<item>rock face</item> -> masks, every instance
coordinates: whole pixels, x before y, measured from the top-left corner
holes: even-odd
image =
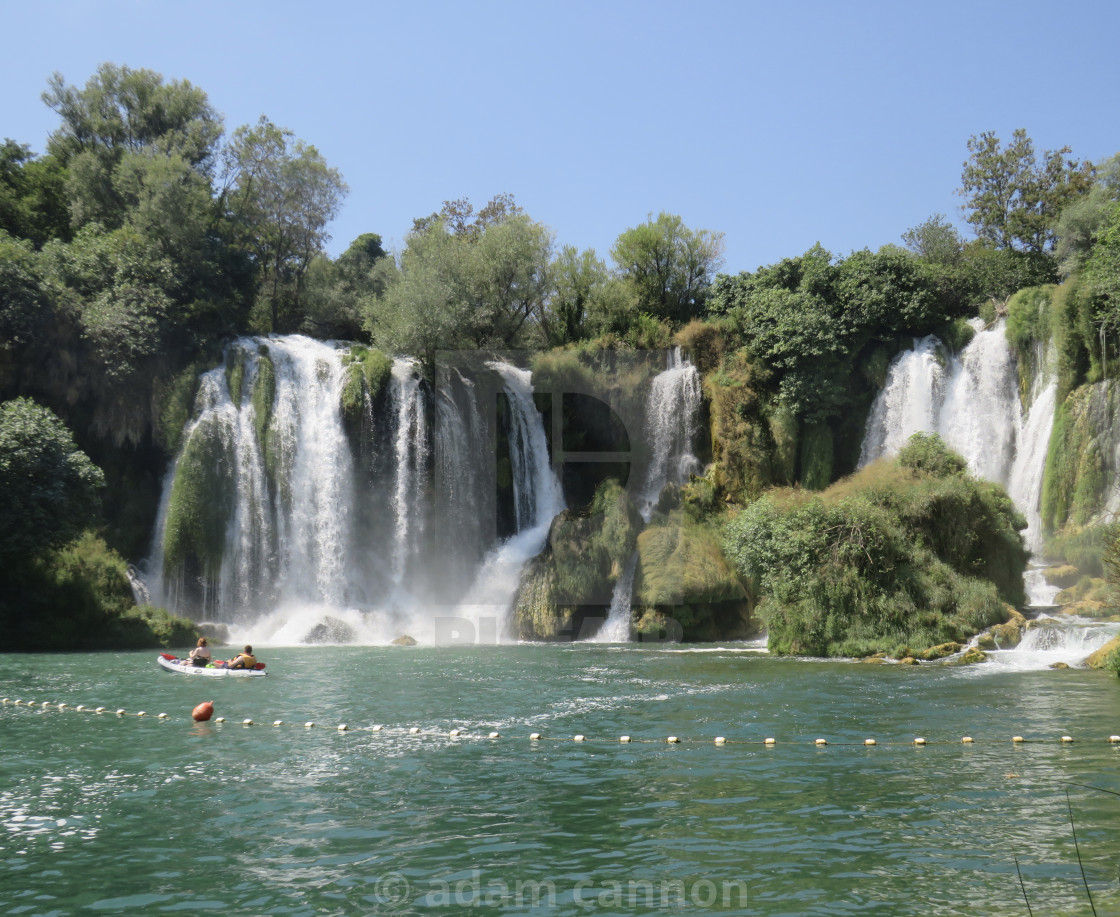
[[[407,634],[404,634],[391,641],[391,645],[400,646],[414,646],[418,644],[418,641],[414,638]]]
[[[752,618],[748,595],[738,576],[724,557],[717,536],[703,526],[691,523],[679,514],[674,514],[662,525],[649,526],[637,539],[640,559],[634,595],[635,603],[643,609],[641,617],[646,618],[655,611],[659,617],[677,620],[684,638],[706,640],[749,637],[758,630]]]

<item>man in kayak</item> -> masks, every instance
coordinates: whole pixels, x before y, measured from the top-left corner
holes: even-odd
[[[256,666],[257,660],[253,654],[251,645],[246,645],[243,651],[234,658],[229,661],[228,667],[231,669],[251,669]]]

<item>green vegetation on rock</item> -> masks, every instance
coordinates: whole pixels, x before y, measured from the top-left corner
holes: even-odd
[[[1022,577],[1027,555],[1018,533],[1025,525],[1000,489],[975,480],[963,470],[963,460],[949,452],[936,437],[915,437],[895,462],[879,461],[814,497],[795,491],[774,491],[746,508],[726,526],[725,548],[759,602],[757,611],[767,626],[772,653],[862,657],[881,652],[910,657],[946,642],[962,642],[985,627],[1007,619],[1007,603],[1022,603]]]
[[[178,461],[168,505],[163,544],[164,560],[164,575],[172,579],[179,575],[212,583],[217,582],[221,567],[228,521],[233,499],[232,479],[221,471],[233,461],[230,431],[224,428],[219,418],[212,417],[190,430]]]
[[[544,552],[527,565],[522,575],[515,614],[519,635],[525,639],[552,639],[564,633],[571,638],[573,624],[581,609],[596,608],[603,614],[610,603],[612,589],[636,546],[642,523],[641,517],[628,492],[612,478],[601,483],[585,512],[564,511],[553,520]]]
[[[742,639],[758,630],[751,617],[748,595],[737,573],[724,557],[719,534],[713,526],[695,522],[687,514],[676,511],[646,528],[638,538],[639,564],[634,593],[635,604],[640,606],[639,616],[655,611],[662,619],[671,619],[679,623],[681,636],[689,640]]]
[[[375,402],[390,377],[393,363],[392,359],[378,350],[354,344],[344,359],[346,374],[341,395],[341,409],[344,420],[347,424],[359,424],[364,414],[365,404]]]

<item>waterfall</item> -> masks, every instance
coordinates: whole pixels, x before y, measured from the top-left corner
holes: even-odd
[[[399,588],[403,584],[409,559],[417,554],[423,529],[424,514],[416,511],[422,500],[428,454],[427,421],[419,374],[414,361],[399,359],[394,362],[391,376],[392,396],[396,421],[396,433],[394,442],[395,476],[392,504],[394,523],[394,536],[392,544],[392,574],[394,585]]]
[[[279,552],[279,593],[282,601],[318,602],[329,606],[341,605],[347,595],[347,554],[350,543],[353,465],[340,411],[343,369],[335,348],[304,337],[273,339],[269,344],[275,370],[276,393],[269,435],[278,438],[279,473],[286,489],[276,517]],[[263,475],[254,475],[254,481],[263,487]]]
[[[483,559],[474,582],[456,609],[456,618],[469,623],[476,635],[491,635],[499,639],[508,632],[509,615],[520,581],[521,570],[526,561],[540,553],[546,542],[552,520],[565,506],[559,479],[552,467],[541,415],[533,399],[530,372],[502,362],[488,362],[487,366],[499,375],[510,409],[508,437],[513,480],[514,512],[517,522],[517,533],[490,551]]]
[[[435,605],[458,602],[473,583],[491,605],[504,590],[493,580],[498,508],[494,448],[499,391],[508,400],[509,454],[513,466],[515,535],[502,548],[502,576],[516,580],[522,562],[542,548],[552,516],[564,506],[558,481],[551,468],[542,419],[533,402],[529,373],[504,363],[452,368],[429,385],[411,360],[395,359],[382,387],[373,393],[362,383],[363,400],[354,409],[353,382],[364,378],[344,345],[292,336],[238,339],[228,347],[225,365],[201,375],[194,415],[183,431],[181,450],[165,480],[152,551],[146,566],[151,591],[160,603],[193,619],[227,624],[239,638],[266,645],[307,642],[385,642],[405,632],[426,633]],[[348,384],[351,407],[344,417],[342,407]]]
[[[691,363],[683,359],[679,347],[674,347],[667,356],[667,368],[652,380],[645,411],[646,437],[650,444],[650,456],[640,497],[640,508],[644,520],[649,522],[662,489],[669,483],[685,483],[691,474],[699,471],[699,463],[692,451],[696,429],[696,420],[702,397],[699,373]]]
[[[662,491],[668,483],[681,484],[701,468],[693,450],[697,419],[702,396],[699,373],[693,365],[682,357],[680,347],[674,347],[667,356],[667,368],[652,379],[646,405],[644,433],[650,444],[650,454],[639,495],[638,506],[644,522],[649,523]],[[633,584],[638,558],[636,551],[628,561],[614,586],[607,618],[592,640],[596,642],[623,642],[629,639]]]
[[[989,329],[979,328],[972,341],[959,356],[952,354],[933,336],[916,340],[913,349],[897,356],[889,370],[886,384],[871,407],[859,465],[899,451],[914,432],[938,433],[948,446],[962,455],[975,475],[1002,484],[1029,523],[1024,535],[1028,548],[1036,552],[1042,545],[1040,510],[1043,473],[1056,404],[1056,385],[1052,380],[1052,356],[1043,352],[1038,360],[1040,370],[1032,385],[1030,409],[1024,410],[1018,395],[1018,369],[1001,320]],[[1027,578],[1032,604],[1048,605],[1054,597],[1039,577]]]
[[[993,329],[978,330],[973,340],[960,356],[949,353],[933,335],[916,341],[913,349],[897,356],[888,373],[887,383],[873,404],[861,453],[860,466],[882,456],[897,453],[914,432],[936,433],[966,460],[971,470],[980,477],[1007,485],[1016,452],[1018,433],[1022,423],[1017,387],[1016,365],[1000,321]]]

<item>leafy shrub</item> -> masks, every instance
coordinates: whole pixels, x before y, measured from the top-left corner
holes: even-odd
[[[163,647],[193,643],[198,636],[192,623],[154,607],[135,607],[125,561],[100,538],[87,532],[75,541],[42,557],[5,585],[6,601],[0,598],[0,618],[9,648],[20,650],[76,650]]]
[[[725,551],[761,602],[757,609],[767,625],[772,652],[830,656],[863,655],[905,647],[916,652],[941,643],[961,640],[1006,617],[1005,601],[1022,602],[1022,576],[1027,554],[1018,533],[1024,523],[1001,490],[957,470],[964,464],[934,437],[920,437],[903,450],[908,464],[879,462],[812,498],[801,492],[774,491],[749,506],[725,527]]]

